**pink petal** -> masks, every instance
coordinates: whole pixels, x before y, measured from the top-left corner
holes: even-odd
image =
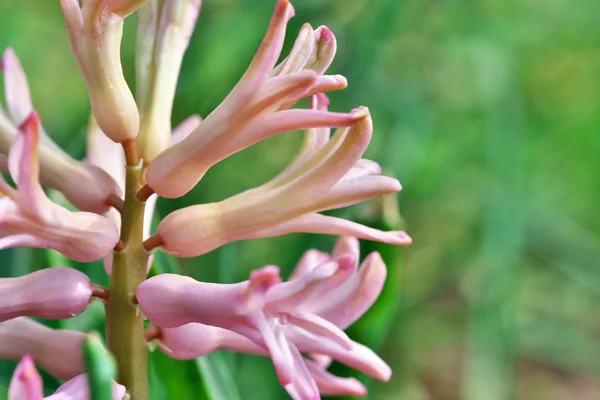
[[[336,184],[319,202],[319,211],[335,209],[345,207],[367,200],[389,194],[395,193],[400,191],[402,187],[396,179],[385,176],[378,176],[368,175],[351,179],[343,179]]]
[[[306,365],[311,375],[315,381],[321,395],[330,396],[344,396],[365,397],[367,394],[367,390],[364,385],[354,378],[342,378],[334,375],[328,372],[319,365],[310,360],[305,360]]]
[[[314,38],[316,42],[317,53],[314,60],[309,63],[309,67],[315,70],[317,73],[322,74],[329,68],[335,56],[337,48],[337,44],[336,39],[332,31],[327,26],[319,26],[314,33]]]
[[[315,267],[310,273],[299,279],[286,282],[271,288],[267,293],[266,299],[269,309],[275,312],[281,312],[293,308],[320,291],[321,287],[325,285],[338,269],[338,262],[332,260]]]
[[[301,216],[286,222],[253,233],[253,238],[266,237],[272,237],[299,232],[325,234],[340,236],[353,236],[363,239],[398,245],[407,245],[412,243],[412,239],[403,231],[382,231],[340,218],[314,213]]]
[[[196,322],[228,328],[242,322],[238,314],[245,311],[249,307],[247,299],[241,299],[245,294],[249,285],[248,281],[235,284],[219,284],[200,282],[188,277],[172,274],[162,274],[146,280],[139,285],[136,291],[136,296],[142,310],[147,317],[154,325],[167,328],[180,326],[192,322]]]
[[[384,285],[387,273],[385,264],[378,253],[371,253],[363,262],[360,267],[357,274],[336,291],[330,293],[328,297],[322,301],[319,308],[314,310],[319,315],[343,329],[345,329],[353,323],[359,318],[371,307],[378,297]]]
[[[12,48],[7,48],[4,52],[1,63],[1,67],[4,74],[4,84],[5,96],[9,113],[16,124],[21,124],[33,109],[31,100],[29,87],[25,73],[19,60]]]
[[[69,399],[76,400],[89,400],[89,390],[87,374],[82,374],[73,378],[66,382],[57,389],[54,394],[45,398],[45,400],[65,400]],[[112,400],[121,400],[124,398],[126,391],[125,387],[113,381],[112,384]]]
[[[377,354],[367,347],[359,343],[352,341],[352,350],[347,350],[341,347],[336,343],[326,338],[317,336],[307,331],[299,329],[287,329],[286,334],[289,340],[303,353],[325,355],[332,358],[337,361],[376,379],[383,381],[389,380],[391,375],[391,369]],[[328,362],[324,366],[328,366]]]
[[[84,274],[74,269],[58,267],[37,271],[18,278],[0,278],[0,322],[20,316],[32,316],[41,318],[58,319],[70,318],[84,311],[90,302],[92,293],[90,279]]]
[[[8,392],[8,400],[43,400],[43,386],[41,377],[36,369],[32,359],[30,356],[26,355],[18,365],[11,380]]]
[[[311,57],[315,45],[314,32],[310,24],[305,24],[301,27],[293,46],[288,55],[283,61],[271,70],[270,76],[284,75],[302,70]]]
[[[282,335],[282,331],[275,331],[270,322],[263,313],[257,313],[250,317],[252,322],[258,331],[259,331],[275,367],[277,375],[281,384],[285,385],[293,381],[295,375],[294,360],[287,344],[287,340]]]
[[[202,121],[201,117],[197,115],[192,115],[183,121],[172,131],[171,138],[171,146],[172,146],[180,142],[192,133],[196,129],[197,129]]]
[[[334,324],[316,315],[307,312],[298,311],[294,312],[291,312],[286,315],[289,323],[297,326],[317,336],[325,337],[339,344],[343,348],[347,350],[352,350],[352,342],[348,336]]]
[[[274,67],[281,52],[284,42],[287,23],[294,15],[294,10],[289,0],[278,0],[272,18],[265,36],[250,65],[239,82],[228,97],[223,103],[224,109],[233,111],[244,105],[257,93],[258,89],[267,78],[270,71]],[[225,113],[226,118],[230,117]]]
[[[67,380],[82,373],[84,369],[81,351],[82,343],[86,335],[81,332],[66,330],[54,330],[34,321],[24,317],[20,317],[0,323],[0,358],[19,360],[29,353],[41,368],[57,378],[63,380]]]
[[[290,277],[289,280],[299,279],[307,275],[318,266],[330,260],[331,256],[327,253],[312,249],[305,252],[297,264]]]
[[[34,110],[19,127],[19,132],[17,136],[14,140],[9,153],[8,162],[10,172],[17,185],[19,197],[19,205],[22,211],[32,218],[40,220],[45,220],[45,214],[49,213],[50,202],[43,191],[39,182],[38,142],[39,138],[40,122],[39,117]]]
[[[196,323],[189,323],[182,326],[174,328],[162,328],[159,340],[159,349],[171,358],[182,359],[192,359],[203,356],[217,350],[226,350],[244,353],[266,355],[267,351],[244,336],[222,328]]]
[[[349,253],[354,255],[356,260],[358,261],[360,254],[360,244],[358,239],[354,237],[349,236],[345,236],[339,238],[336,242],[334,248],[332,252],[332,257],[339,257],[344,254]]]
[[[286,389],[293,399],[311,400],[320,399],[319,390],[305,363],[306,360],[304,359],[296,347],[291,343],[289,343],[290,352],[291,352],[293,356],[296,375],[292,383],[285,386]]]

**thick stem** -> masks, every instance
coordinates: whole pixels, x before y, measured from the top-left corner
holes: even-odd
[[[143,221],[145,204],[137,199],[136,194],[142,184],[142,166],[134,167],[127,167],[124,209],[122,216],[121,239],[124,245],[123,249],[114,253],[111,280],[111,291],[107,311],[107,337],[108,347],[115,356],[118,366],[118,381],[125,386],[132,400],[148,400],[148,358],[144,330],[144,321],[143,316],[133,301],[137,286],[145,279],[148,255],[143,246]]]

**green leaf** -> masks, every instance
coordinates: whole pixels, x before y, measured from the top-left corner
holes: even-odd
[[[89,334],[83,344],[84,359],[88,376],[88,380],[90,400],[112,400],[112,381],[116,375],[116,364],[114,358],[107,351],[101,342],[98,336],[94,334]]]
[[[223,353],[217,352],[196,359],[196,363],[199,373],[202,377],[205,383],[207,393],[209,400],[220,400],[224,399],[233,400],[241,400],[242,398],[233,376],[232,372],[229,368]]]

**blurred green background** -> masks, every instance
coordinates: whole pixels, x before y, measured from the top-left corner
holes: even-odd
[[[366,317],[350,328],[351,337],[376,349],[395,371],[390,383],[368,382],[370,399],[442,400],[561,399],[600,399],[600,214],[596,208],[600,191],[600,3],[596,0],[295,0],[296,17],[290,23],[286,49],[303,23],[327,24],[338,37],[338,55],[330,71],[347,76],[350,88],[332,95],[332,110],[346,110],[362,104],[371,107],[376,131],[367,155],[403,182],[404,190],[397,198],[402,218],[389,211],[383,214],[381,201],[360,205],[336,213],[377,226],[404,226],[415,240],[410,248],[396,248],[363,242],[363,252],[382,250],[390,276],[383,295]],[[53,138],[77,158],[84,155],[89,106],[84,84],[71,53],[58,0],[0,0],[0,50],[11,45],[19,56],[29,77],[34,103]],[[265,30],[275,1],[243,0],[205,0],[197,27],[184,62],[173,115],[175,125],[191,113],[208,114],[242,75]],[[269,359],[220,353],[198,361],[174,362],[157,352],[152,355],[154,399],[272,400],[288,398],[277,382]],[[177,269],[202,280],[227,282],[245,279],[252,268],[274,263],[289,271],[306,248],[330,249],[335,238],[301,234],[232,244],[200,258],[174,261],[158,255],[154,272]],[[299,146],[301,134],[291,133],[272,138],[215,166],[193,192],[180,199],[158,202],[158,215],[188,204],[218,200],[266,181],[284,167]],[[1,252],[1,276],[18,276],[30,271],[67,262],[55,253],[39,250],[17,249]],[[46,321],[50,326],[102,330],[102,307],[97,303],[82,315],[69,321]],[[128,81],[134,82],[135,19],[128,19],[122,55]],[[100,264],[81,266],[99,283],[108,281]],[[0,386],[7,387],[15,362],[1,362]],[[59,383],[46,376],[48,391]],[[352,372],[336,366],[335,371],[345,375]]]

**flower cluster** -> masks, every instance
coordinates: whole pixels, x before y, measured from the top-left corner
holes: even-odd
[[[9,400],[42,400],[42,382],[33,362],[64,383],[49,399],[89,397],[88,381],[80,349],[86,333],[48,328],[26,317],[65,319],[83,312],[95,298],[104,302],[109,310],[107,341],[121,369],[111,397],[146,400],[145,390],[131,371],[144,368],[145,358],[134,352],[130,343],[157,344],[159,349],[175,359],[197,358],[220,349],[271,357],[280,383],[293,399],[316,399],[323,395],[366,395],[366,388],[356,379],[335,376],[327,370],[333,359],[384,382],[391,377],[391,369],[373,351],[349,338],[343,331],[372,307],[384,285],[387,268],[378,253],[369,254],[360,263],[359,238],[397,245],[408,245],[412,239],[403,231],[383,231],[322,213],[402,190],[398,180],[383,175],[378,163],[362,158],[373,134],[373,121],[366,106],[346,112],[330,112],[327,92],[346,88],[345,77],[327,74],[337,49],[336,38],[328,28],[303,25],[289,54],[280,61],[288,22],[295,13],[289,0],[278,0],[263,40],[248,68],[227,97],[204,120],[194,114],[172,130],[171,114],[179,70],[200,10],[200,0],[82,0],[60,0],[73,52],[88,90],[92,116],[88,128],[86,160],[74,160],[51,140],[33,106],[25,73],[13,49],[5,49],[2,59],[6,109],[0,108],[0,167],[11,179],[0,178],[0,249],[26,246],[56,250],[72,260],[86,263],[102,259],[112,282],[109,289],[93,284],[83,272],[58,265],[20,277],[0,279],[0,357],[21,360],[10,385]],[[155,250],[179,257],[196,257],[234,241],[278,236],[296,232],[340,235],[331,254],[312,250],[306,252],[287,281],[282,280],[278,266],[269,265],[252,271],[247,281],[231,284],[202,283],[181,275],[161,274],[145,280]],[[264,184],[217,202],[189,206],[170,213],[150,232],[157,197],[178,198],[191,191],[211,167],[231,155],[273,135],[304,129],[304,142],[297,155],[279,175]],[[138,12],[137,94],[131,92],[123,75],[119,51],[125,17]],[[47,196],[44,188],[61,192],[71,205],[58,205]],[[310,100],[307,108],[295,107],[303,99]],[[152,324],[143,335],[143,318]]]

